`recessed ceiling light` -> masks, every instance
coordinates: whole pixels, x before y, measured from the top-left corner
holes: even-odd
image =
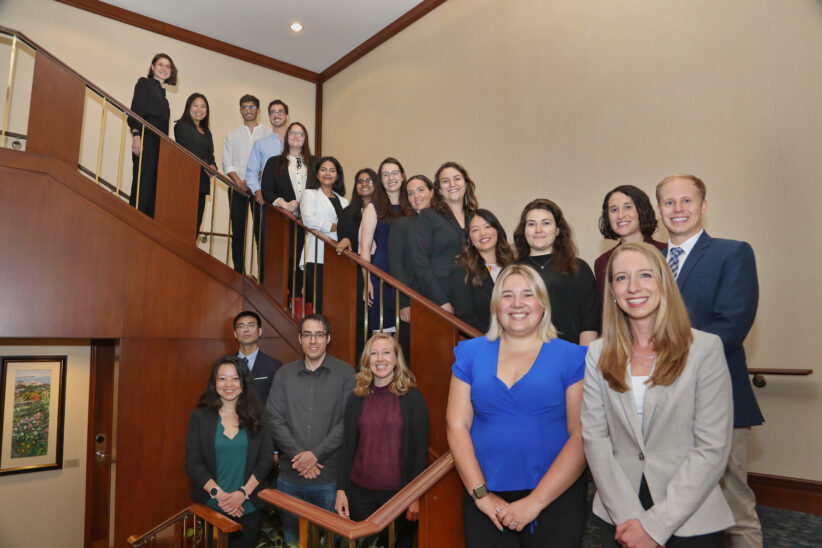
[[[299,22],[295,22],[290,25],[290,29],[294,32],[300,32],[303,28],[303,27]]]

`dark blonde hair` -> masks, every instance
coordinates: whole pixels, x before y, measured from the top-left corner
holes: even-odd
[[[665,259],[658,249],[648,243],[624,243],[614,249],[607,266],[605,298],[603,317],[603,350],[599,360],[598,367],[611,388],[619,393],[630,390],[626,380],[627,366],[632,353],[633,339],[627,314],[617,305],[613,288],[613,265],[616,257],[627,252],[639,253],[647,259],[661,290],[661,297],[653,327],[652,340],[657,359],[653,373],[648,382],[650,386],[668,386],[676,380],[684,369],[693,337],[687,310],[681,297],[677,284]]]
[[[366,342],[363,351],[360,361],[360,367],[355,379],[356,383],[354,394],[360,397],[365,397],[371,393],[371,386],[373,379],[373,374],[370,368],[370,355],[373,344],[379,340],[390,340],[396,360],[393,376],[389,390],[396,395],[401,396],[407,393],[409,389],[416,386],[415,376],[410,370],[405,362],[401,348],[397,340],[393,335],[383,332],[377,332]]]
[[[557,333],[551,322],[551,308],[546,286],[541,276],[531,266],[520,264],[513,264],[504,268],[500,273],[495,284],[490,303],[490,315],[489,328],[486,338],[490,341],[495,341],[505,332],[497,317],[497,309],[501,300],[504,282],[511,276],[518,275],[523,277],[539,303],[545,310],[537,329],[543,342],[548,342],[552,339],[557,338]]]
[[[699,195],[701,200],[704,201],[706,196],[706,185],[700,178],[694,175],[690,174],[679,173],[668,176],[658,183],[655,190],[657,201],[659,204],[661,191],[665,184],[674,180],[681,179],[690,180],[695,186]]]

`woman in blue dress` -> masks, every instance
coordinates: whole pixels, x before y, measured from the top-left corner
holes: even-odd
[[[392,221],[400,216],[400,189],[405,180],[405,171],[397,159],[389,157],[381,162],[378,174],[382,183],[375,186],[372,200],[364,209],[361,222],[359,255],[364,259],[390,275],[389,242]],[[378,277],[372,274],[365,276],[366,284],[364,298],[368,304],[368,329],[371,331],[396,332],[395,322],[396,308],[394,289],[386,284],[381,285]]]
[[[544,282],[537,272],[529,266],[516,264],[506,267],[499,275],[492,295],[490,328],[486,336],[461,342],[456,349],[447,409],[447,432],[449,445],[464,487],[464,521],[466,547],[509,547],[580,546],[587,514],[585,468],[580,417],[586,348],[557,338],[551,322],[551,311]]]
[[[228,545],[232,548],[250,548],[255,546],[261,518],[258,509],[261,503],[256,498],[257,493],[264,485],[273,466],[273,439],[263,414],[263,408],[252,385],[253,381],[248,366],[235,355],[228,355],[219,359],[213,368],[206,388],[198,404],[191,413],[186,440],[185,469],[192,482],[191,498],[195,501],[207,505],[230,517],[242,526],[242,530],[231,534]]]

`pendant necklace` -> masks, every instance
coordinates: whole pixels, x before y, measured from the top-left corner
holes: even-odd
[[[549,255],[548,260],[543,264],[538,263],[533,256],[528,257],[535,266],[539,267],[540,270],[543,270],[547,265],[551,263],[553,256],[554,255]]]

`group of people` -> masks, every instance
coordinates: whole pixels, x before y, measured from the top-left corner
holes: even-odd
[[[286,365],[260,351],[262,320],[254,311],[243,311],[234,318],[234,336],[239,345],[239,353],[220,357],[212,369],[205,389],[190,417],[186,442],[186,470],[192,482],[191,498],[224,513],[242,525],[242,529],[229,537],[230,547],[256,547],[263,503],[256,497],[261,489],[272,487],[353,520],[364,520],[427,467],[429,418],[427,406],[394,336],[379,332],[368,340],[357,369],[326,352],[332,337],[329,321],[321,314],[306,315],[299,324],[298,339],[304,357]],[[397,545],[410,548],[420,504],[414,502],[403,517]],[[280,514],[285,542],[298,542],[298,517],[283,510]]]

